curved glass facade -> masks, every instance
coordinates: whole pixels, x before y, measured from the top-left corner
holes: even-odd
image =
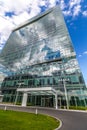
[[[2,92],[5,93],[15,93],[14,91],[19,85],[19,82],[21,82],[21,86],[20,87],[24,88],[41,87],[52,87],[64,93],[64,84],[63,80],[65,80],[66,87],[67,91],[67,93],[71,92],[74,90],[82,90],[86,87],[84,82],[83,77],[81,72],[77,61],[76,56],[70,37],[66,26],[64,20],[63,16],[59,7],[56,7],[51,9],[46,12],[35,17],[25,23],[14,29],[0,55],[0,60],[3,65],[9,69],[12,73],[10,73],[8,77],[5,78],[2,84]]]

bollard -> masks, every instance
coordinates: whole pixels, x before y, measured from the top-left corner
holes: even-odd
[[[7,108],[6,105],[4,109],[6,112]]]
[[[35,112],[37,116],[38,113],[37,108]]]

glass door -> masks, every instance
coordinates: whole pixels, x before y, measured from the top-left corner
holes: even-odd
[[[45,98],[41,98],[41,106],[44,107],[45,107]]]

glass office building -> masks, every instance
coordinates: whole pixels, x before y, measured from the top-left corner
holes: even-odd
[[[76,54],[73,47],[63,16],[59,6],[55,7],[50,9],[43,13],[38,15],[22,24],[13,30],[9,38],[0,55],[0,63],[7,68],[8,76],[5,77],[2,83],[1,89],[4,96],[3,101],[5,102],[9,102],[22,103],[23,106],[29,105],[50,106],[48,107],[58,106],[81,105],[79,106],[86,105],[86,96],[84,93],[85,88],[86,88],[83,77],[81,72],[76,58]],[[56,103],[55,101],[56,98]]]

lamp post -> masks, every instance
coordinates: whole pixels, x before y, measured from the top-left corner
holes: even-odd
[[[61,81],[62,81],[64,86],[65,97],[66,101],[67,109],[69,109],[68,97],[67,92],[66,85],[66,81],[68,81],[70,80],[66,78],[62,78],[58,80]]]

